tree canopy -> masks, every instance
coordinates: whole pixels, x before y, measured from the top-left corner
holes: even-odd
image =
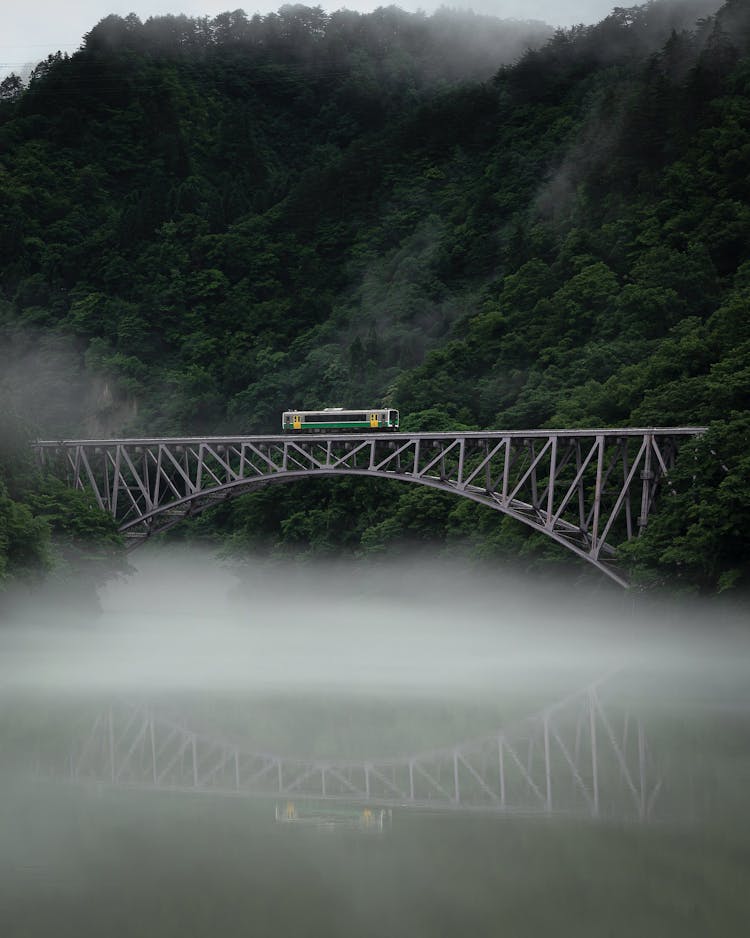
[[[747,538],[731,535],[729,516],[744,517],[748,486],[742,452],[747,443],[750,257],[750,10],[738,0],[659,0],[614,12],[597,25],[553,32],[542,24],[505,21],[442,9],[430,17],[384,7],[368,15],[290,5],[266,16],[107,18],[93,28],[73,57],[52,56],[35,69],[28,83],[7,79],[0,88],[0,336],[9,361],[25,363],[21,380],[34,432],[171,433],[276,431],[281,411],[293,406],[393,404],[412,428],[712,424],[714,434],[691,455],[722,491],[715,501],[685,481],[690,512],[670,508],[625,555],[640,568],[689,578],[704,590],[742,585],[750,576]],[[473,541],[477,529],[500,552],[548,550],[498,519],[479,521],[478,510],[419,492],[378,494],[354,484],[336,488],[337,502],[315,489],[319,525],[283,492],[250,497],[210,520],[236,544],[261,538],[280,549],[377,551],[408,540]],[[719,505],[726,515],[713,546],[705,539]],[[41,504],[25,494],[22,508],[41,518]],[[715,449],[728,470],[716,478]],[[80,390],[56,395],[68,380]]]

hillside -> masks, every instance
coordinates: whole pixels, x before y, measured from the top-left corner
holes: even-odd
[[[107,19],[92,30],[78,54],[41,63],[26,89],[7,79],[0,90],[0,319],[8,407],[35,433],[270,431],[286,406],[384,401],[401,408],[406,428],[567,426],[708,423],[713,431],[677,466],[675,491],[647,532],[626,554],[643,576],[712,590],[748,583],[750,498],[748,457],[750,230],[750,12],[742,1],[683,0],[617,10],[599,25],[563,31],[443,11],[429,18],[388,8],[365,16],[289,6],[267,17]],[[471,545],[483,553],[557,560],[556,553],[490,513],[427,493],[340,483],[257,494],[199,521],[192,533],[224,532],[236,546],[260,542],[276,551],[377,553],[419,541]],[[31,497],[10,485],[11,502],[25,506]]]

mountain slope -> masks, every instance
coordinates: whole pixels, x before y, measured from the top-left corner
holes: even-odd
[[[412,428],[720,422],[730,508],[715,527],[721,543],[735,545],[728,529],[746,514],[740,442],[750,393],[746,305],[750,272],[749,124],[750,34],[746,4],[695,1],[619,9],[599,25],[560,32],[513,64],[501,64],[545,33],[537,24],[502,24],[443,12],[425,19],[389,8],[364,17],[288,7],[267,18],[107,20],[91,31],[80,54],[46,63],[26,91],[0,106],[2,256],[0,322],[16,361],[32,360],[42,335],[68,336],[70,360],[84,363],[100,386],[53,412],[35,393],[37,426],[93,432],[263,431],[276,429],[282,408],[392,401]],[[372,495],[356,485],[336,490],[348,524],[330,525],[335,498],[310,487],[320,517],[293,515],[291,494],[247,499],[213,522],[244,542],[260,532],[275,543],[329,551],[342,543],[371,552],[409,539],[468,538],[475,529],[500,551],[536,551],[535,541],[465,505],[423,499],[423,493]],[[734,546],[709,566],[689,543],[679,560],[669,559],[656,522],[633,555],[633,563],[710,586],[744,583],[749,556]],[[707,491],[694,491],[691,512],[706,514]],[[664,525],[676,522],[665,505]]]

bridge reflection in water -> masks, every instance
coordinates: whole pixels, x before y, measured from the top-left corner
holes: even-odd
[[[388,759],[299,759],[247,748],[219,736],[196,732],[182,720],[146,705],[122,703],[98,713],[88,734],[75,742],[55,776],[77,783],[120,788],[273,799],[284,804],[308,801],[352,805],[375,811],[394,807],[514,815],[541,815],[644,822],[653,817],[663,779],[640,720],[623,707],[605,700],[600,681],[498,732],[449,747]]]
[[[271,483],[311,477],[353,475],[390,479],[423,485],[464,497],[510,516],[553,539],[626,587],[628,581],[614,563],[616,545],[632,538],[647,525],[661,483],[673,465],[678,448],[704,431],[702,427],[575,430],[486,431],[447,433],[416,433],[322,434],[97,440],[38,441],[34,446],[44,470],[66,480],[73,487],[89,490],[100,507],[113,515],[131,546],[220,501]]]

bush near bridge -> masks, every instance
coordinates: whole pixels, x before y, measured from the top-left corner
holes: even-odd
[[[123,542],[111,517],[96,507],[87,493],[71,490],[57,479],[44,477],[33,463],[28,445],[28,430],[20,422],[9,417],[6,412],[0,419],[0,609],[5,602],[14,601],[30,587],[38,588],[43,581],[48,595],[75,607],[88,606],[95,602],[95,588],[112,577],[127,572]]]
[[[38,335],[69,341],[72,356],[97,388],[77,425],[104,434],[276,431],[284,407],[382,401],[399,407],[412,426],[523,427],[711,423],[728,472],[720,477],[709,444],[679,459],[684,502],[666,500],[639,543],[622,554],[652,581],[677,580],[709,591],[749,583],[747,557],[732,519],[746,518],[748,482],[742,452],[750,390],[750,7],[740,0],[660,1],[614,12],[599,24],[550,33],[538,24],[508,24],[444,10],[429,18],[389,8],[365,15],[297,7],[250,19],[238,12],[213,19],[109,17],[90,31],[79,53],[42,62],[25,89],[11,82],[0,91],[0,332],[31,364]],[[431,494],[350,482],[333,487],[281,488],[251,496],[183,529],[303,555],[346,549],[369,557],[402,544],[436,542],[546,563],[557,551],[510,522]],[[53,435],[65,418],[39,415],[36,425]]]
[[[633,566],[637,581],[645,585],[667,582],[681,587],[726,590],[747,582],[750,571],[750,497],[750,414],[734,414],[732,419],[715,423],[707,434],[686,446],[675,469],[671,474],[669,489],[659,509],[650,522],[647,536],[624,545],[620,553]]]

